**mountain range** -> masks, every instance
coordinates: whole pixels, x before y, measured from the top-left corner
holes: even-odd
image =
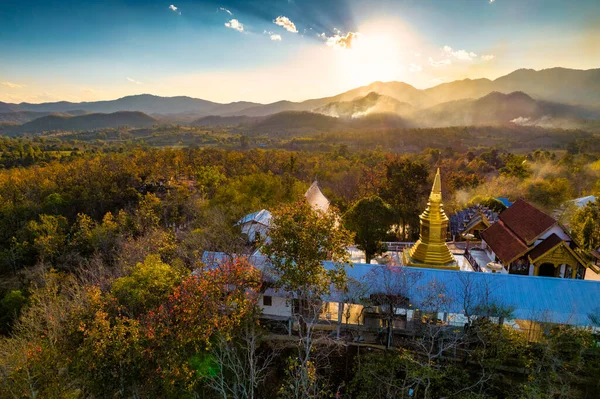
[[[576,126],[584,121],[600,119],[600,69],[582,70],[552,68],[543,70],[521,69],[496,79],[464,79],[421,90],[402,82],[376,82],[334,96],[297,102],[285,101],[263,104],[242,101],[224,104],[188,97],[161,97],[147,94],[124,97],[116,100],[78,103],[62,102],[35,104],[26,103],[14,104],[0,102],[0,122],[18,123],[22,125],[5,127],[13,133],[33,133],[46,130],[69,130],[92,129],[125,125],[139,127],[145,127],[158,123],[181,123],[202,126],[248,125],[269,130],[269,126],[282,126],[287,119],[291,129],[299,128],[298,124],[319,125],[324,129],[336,126],[371,126],[370,121],[377,127],[385,120],[384,126],[434,126],[500,124],[507,123]],[[379,117],[365,119],[360,123],[336,122],[317,117],[313,114],[344,119],[358,119],[376,113]],[[274,119],[270,117],[282,113]],[[381,114],[389,114],[385,119]]]

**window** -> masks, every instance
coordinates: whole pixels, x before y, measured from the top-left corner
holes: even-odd
[[[263,306],[272,306],[272,296],[263,296]]]

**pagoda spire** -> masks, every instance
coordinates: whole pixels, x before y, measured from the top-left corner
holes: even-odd
[[[444,269],[459,269],[456,260],[450,251],[446,243],[446,239],[449,221],[443,209],[440,171],[438,167],[434,180],[427,207],[424,212],[420,215],[420,238],[408,251],[404,250],[404,264],[408,266],[424,267]]]

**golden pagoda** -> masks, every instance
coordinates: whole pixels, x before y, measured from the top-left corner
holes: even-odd
[[[420,216],[420,239],[407,251],[405,250],[403,254],[405,266],[411,266],[455,270],[459,270],[457,262],[446,244],[446,239],[449,221],[443,210],[440,171],[438,167],[426,210]]]

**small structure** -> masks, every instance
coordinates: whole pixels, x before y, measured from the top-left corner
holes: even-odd
[[[305,197],[307,201],[311,206],[314,210],[318,210],[323,212],[327,212],[330,204],[329,200],[326,198],[319,187],[317,179],[315,180],[306,192]]]
[[[511,274],[584,279],[587,268],[591,266],[578,253],[577,245],[561,225],[553,218],[520,198],[509,208],[500,215],[497,222],[481,233],[482,245],[492,260],[501,263]]]
[[[404,261],[404,265],[419,267],[459,270],[459,267],[455,258],[450,251],[446,243],[446,239],[449,221],[443,210],[440,172],[438,167],[427,208],[420,216],[420,239],[407,251],[403,251]]]
[[[247,236],[249,242],[256,242],[262,238],[266,237],[271,224],[272,214],[267,210],[264,209],[259,211],[249,214],[240,219],[237,223],[241,228],[241,232]]]
[[[262,210],[248,214],[241,219],[235,224],[241,227],[241,232],[247,236],[249,243],[254,243],[258,241],[262,238],[266,238],[270,229],[272,220],[272,216],[271,212],[263,208]],[[314,210],[318,210],[324,212],[328,210],[330,202],[323,194],[320,189],[316,180],[315,180],[306,192],[304,197]]]
[[[475,239],[480,239],[480,233],[489,227],[498,220],[498,215],[497,213],[482,205],[477,204],[473,206],[463,209],[450,217],[450,232],[451,236],[455,241],[459,241],[463,240],[465,235],[472,234]]]

